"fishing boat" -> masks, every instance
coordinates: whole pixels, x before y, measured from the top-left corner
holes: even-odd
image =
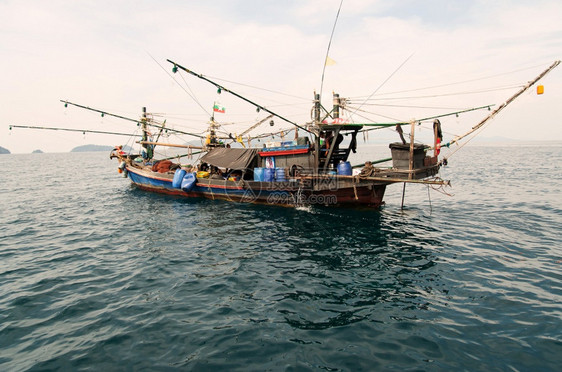
[[[216,138],[211,137],[196,169],[192,167],[185,168],[169,160],[157,161],[147,156],[134,158],[127,154],[112,153],[121,163],[120,167],[138,188],[149,191],[188,197],[200,197],[234,201],[294,206],[315,204],[341,206],[346,205],[377,207],[382,205],[386,186],[392,183],[403,182],[428,183],[442,185],[446,182],[432,177],[437,174],[440,166],[436,158],[427,156],[425,145],[412,146],[413,162],[409,162],[410,145],[394,144],[393,151],[395,167],[388,169],[378,169],[367,161],[355,176],[348,158],[351,152],[356,150],[357,134],[364,126],[355,124],[327,124],[319,123],[315,125],[312,142],[308,136],[298,137],[293,141],[271,142],[260,148],[234,148],[219,144]],[[140,141],[146,155],[157,142]],[[351,137],[346,146],[341,146],[344,136]]]
[[[187,197],[198,197],[233,201],[291,206],[310,205],[380,207],[384,203],[383,199],[387,185],[412,183],[445,186],[451,183],[438,177],[440,167],[446,163],[446,159],[439,160],[442,132],[439,119],[433,121],[434,139],[432,146],[414,143],[415,121],[395,125],[402,141],[390,144],[392,167],[378,168],[369,160],[353,167],[349,161],[350,153],[356,152],[359,133],[375,123],[351,123],[341,117],[345,100],[337,94],[333,93],[333,107],[328,111],[320,104],[320,94],[315,94],[313,102],[313,122],[300,125],[289,120],[205,77],[192,71],[169,59],[174,73],[181,70],[215,85],[219,91],[228,92],[275,116],[295,126],[295,138],[289,141],[270,141],[260,148],[234,148],[221,142],[215,131],[217,125],[212,117],[204,147],[198,149],[205,151],[197,166],[184,167],[169,160],[158,161],[152,157],[154,146],[165,145],[148,139],[147,128],[151,124],[144,108],[140,123],[143,127],[142,156],[133,156],[113,151],[112,156],[120,160],[120,167],[137,187],[147,191]],[[474,127],[467,135],[475,131],[512,101],[559,64],[559,60]],[[412,127],[409,142],[405,141],[401,128],[404,124]],[[462,136],[456,138],[445,146],[460,140]],[[306,134],[299,137],[299,129]]]
[[[360,171],[354,173],[348,158],[357,149],[357,134],[364,129],[364,124],[348,123],[340,117],[343,107],[339,95],[334,94],[333,107],[329,112],[322,107],[319,94],[315,94],[313,104],[314,120],[304,125],[293,123],[281,116],[170,60],[173,65],[173,71],[180,69],[208,81],[217,86],[218,90],[231,93],[269,113],[295,125],[295,138],[289,141],[269,141],[260,148],[237,148],[225,145],[217,135],[215,129],[217,125],[212,117],[204,147],[184,146],[205,152],[196,168],[191,166],[185,167],[168,159],[157,160],[152,157],[154,146],[171,146],[149,140],[147,127],[156,126],[143,107],[143,115],[139,122],[143,129],[143,139],[137,143],[142,145],[142,156],[127,154],[117,149],[110,156],[120,161],[120,168],[138,188],[152,192],[188,197],[199,197],[244,202],[294,206],[314,204],[336,206],[358,206],[381,207],[387,184],[408,182],[443,185],[448,183],[436,177],[441,165],[435,155],[429,156],[427,152],[428,146],[413,143],[413,134],[410,143],[406,142],[391,144],[393,167],[385,169],[377,168],[369,161],[361,165]],[[307,134],[299,137],[299,130]],[[436,127],[436,137],[439,132]]]
[[[65,106],[71,105],[135,122],[141,128],[142,134],[136,143],[141,146],[136,153],[128,152],[117,146],[109,156],[118,160],[120,173],[128,177],[136,187],[145,191],[182,197],[216,199],[239,202],[289,206],[302,206],[313,205],[378,208],[383,205],[386,186],[393,184],[403,184],[403,206],[405,185],[409,183],[440,187],[449,186],[450,181],[439,178],[439,169],[447,163],[447,158],[440,155],[440,149],[460,141],[476,131],[558,65],[560,61],[555,62],[463,135],[444,143],[439,116],[424,119],[433,121],[433,144],[415,143],[415,127],[420,121],[386,124],[351,122],[344,114],[346,109],[345,98],[333,93],[333,106],[328,110],[321,103],[321,95],[315,93],[312,102],[312,121],[299,124],[169,59],[173,73],[184,72],[213,84],[221,92],[227,92],[270,115],[248,129],[254,129],[274,116],[292,125],[294,136],[290,141],[286,137],[276,138],[257,147],[244,145],[241,135],[222,137],[218,135],[219,124],[212,116],[205,135],[165,127],[165,123],[159,123],[143,108],[141,119],[132,119],[62,100]],[[379,162],[393,162],[391,166],[378,168],[378,162],[367,160],[352,166],[349,155],[357,151],[359,134],[377,127],[395,125],[400,141],[389,144],[391,156]],[[200,139],[201,145],[163,143],[160,139],[163,130]],[[157,159],[154,151],[157,146],[185,148],[189,153],[179,156]],[[182,164],[181,158],[199,154],[198,164]],[[402,126],[410,128],[409,141],[404,138]],[[461,112],[483,109],[491,110],[489,105],[465,110]],[[214,107],[214,111],[220,111],[221,107]],[[33,128],[13,125],[12,127]],[[152,133],[155,127],[158,133]]]

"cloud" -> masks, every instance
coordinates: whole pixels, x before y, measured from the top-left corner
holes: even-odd
[[[222,79],[222,83],[301,122],[310,120],[310,101],[314,90],[318,91],[325,54],[339,1],[293,1],[285,2],[221,1],[209,3],[175,2],[76,2],[56,0],[48,3],[36,1],[2,1],[0,5],[4,20],[0,27],[0,41],[2,81],[0,92],[6,124],[67,126],[73,128],[135,130],[124,123],[76,109],[64,108],[57,100],[68,99],[83,104],[137,117],[142,106],[148,106],[149,110],[174,115],[168,124],[203,131],[209,116],[199,106],[210,107],[217,97],[227,108],[226,121],[244,122],[230,127],[236,132],[259,117],[252,107],[224,93],[219,97],[214,87],[191,76],[174,75],[177,83],[169,77],[171,66],[164,59],[170,58],[200,73]],[[387,106],[365,106],[368,118],[381,121],[384,116],[406,119],[444,112],[448,108],[464,108],[482,104],[500,103],[517,89],[493,90],[525,83],[562,54],[562,26],[557,18],[562,12],[562,3],[547,0],[532,4],[517,1],[465,3],[462,8],[451,8],[449,3],[440,1],[418,2],[344,1],[330,53],[336,64],[327,68],[323,91],[327,106],[332,89],[347,97],[370,96],[385,98],[382,94],[404,91],[381,103]],[[555,71],[545,79],[546,91],[544,96],[526,95],[496,120],[486,133],[516,138],[562,138],[562,130],[556,121],[561,113],[557,102],[562,84],[562,71]],[[1,129],[0,145],[16,152],[29,152],[37,148],[47,151],[66,151],[85,142],[112,144],[113,138],[63,134],[53,135],[31,131],[7,131],[7,125]],[[462,116],[455,130],[462,131],[484,114]],[[529,121],[541,121],[545,130],[529,133]],[[179,85],[195,94],[199,104],[193,101]],[[391,103],[415,108],[391,107]],[[269,91],[281,91],[289,95],[273,94]],[[268,90],[254,89],[246,85],[263,87]],[[396,69],[412,55],[402,68]]]

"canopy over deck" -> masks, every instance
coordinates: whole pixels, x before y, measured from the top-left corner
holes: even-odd
[[[229,148],[218,147],[211,150],[201,158],[201,161],[218,167],[240,170],[247,168],[257,154],[257,149]]]

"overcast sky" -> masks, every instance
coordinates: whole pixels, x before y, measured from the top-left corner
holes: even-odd
[[[165,59],[171,59],[199,73],[219,79],[220,83],[300,123],[310,120],[310,108],[314,90],[320,91],[323,62],[340,0],[282,1],[166,1],[62,1],[0,0],[0,99],[3,115],[0,126],[0,145],[15,153],[27,153],[37,149],[49,152],[64,152],[83,144],[118,144],[127,140],[110,136],[16,129],[9,131],[9,125],[34,125],[133,133],[135,124],[61,104],[61,99],[138,119],[143,106],[167,119],[167,125],[178,129],[203,132],[214,101],[218,99],[228,111],[217,119],[224,123],[239,123],[224,126],[225,130],[238,133],[266,115],[226,93],[218,95],[214,87],[189,75],[171,74],[171,66]],[[407,121],[488,104],[500,104],[562,55],[562,3],[558,0],[504,1],[406,1],[344,0],[329,55],[337,64],[327,67],[323,87],[323,104],[330,107],[332,90],[351,98],[351,104],[361,108],[353,120],[382,122]],[[562,140],[562,66],[544,78],[545,94],[537,95],[535,89],[525,94],[495,119],[481,135],[489,137],[499,136],[524,140]],[[487,111],[442,118],[446,140],[463,133],[485,116]],[[287,127],[286,123],[276,120],[275,128]],[[269,131],[269,126],[256,130]]]

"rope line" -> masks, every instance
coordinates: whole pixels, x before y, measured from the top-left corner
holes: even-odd
[[[544,65],[542,64],[529,67],[498,74],[486,76],[481,78],[477,78],[473,79],[456,82],[438,85],[420,88],[399,91],[386,93],[384,93],[389,95],[393,94],[397,94],[411,92],[424,90],[438,88],[455,85],[463,84],[477,81],[490,79],[495,78],[501,76],[512,74],[518,72],[530,70]],[[364,96],[359,96],[357,97],[350,97],[360,99]]]

